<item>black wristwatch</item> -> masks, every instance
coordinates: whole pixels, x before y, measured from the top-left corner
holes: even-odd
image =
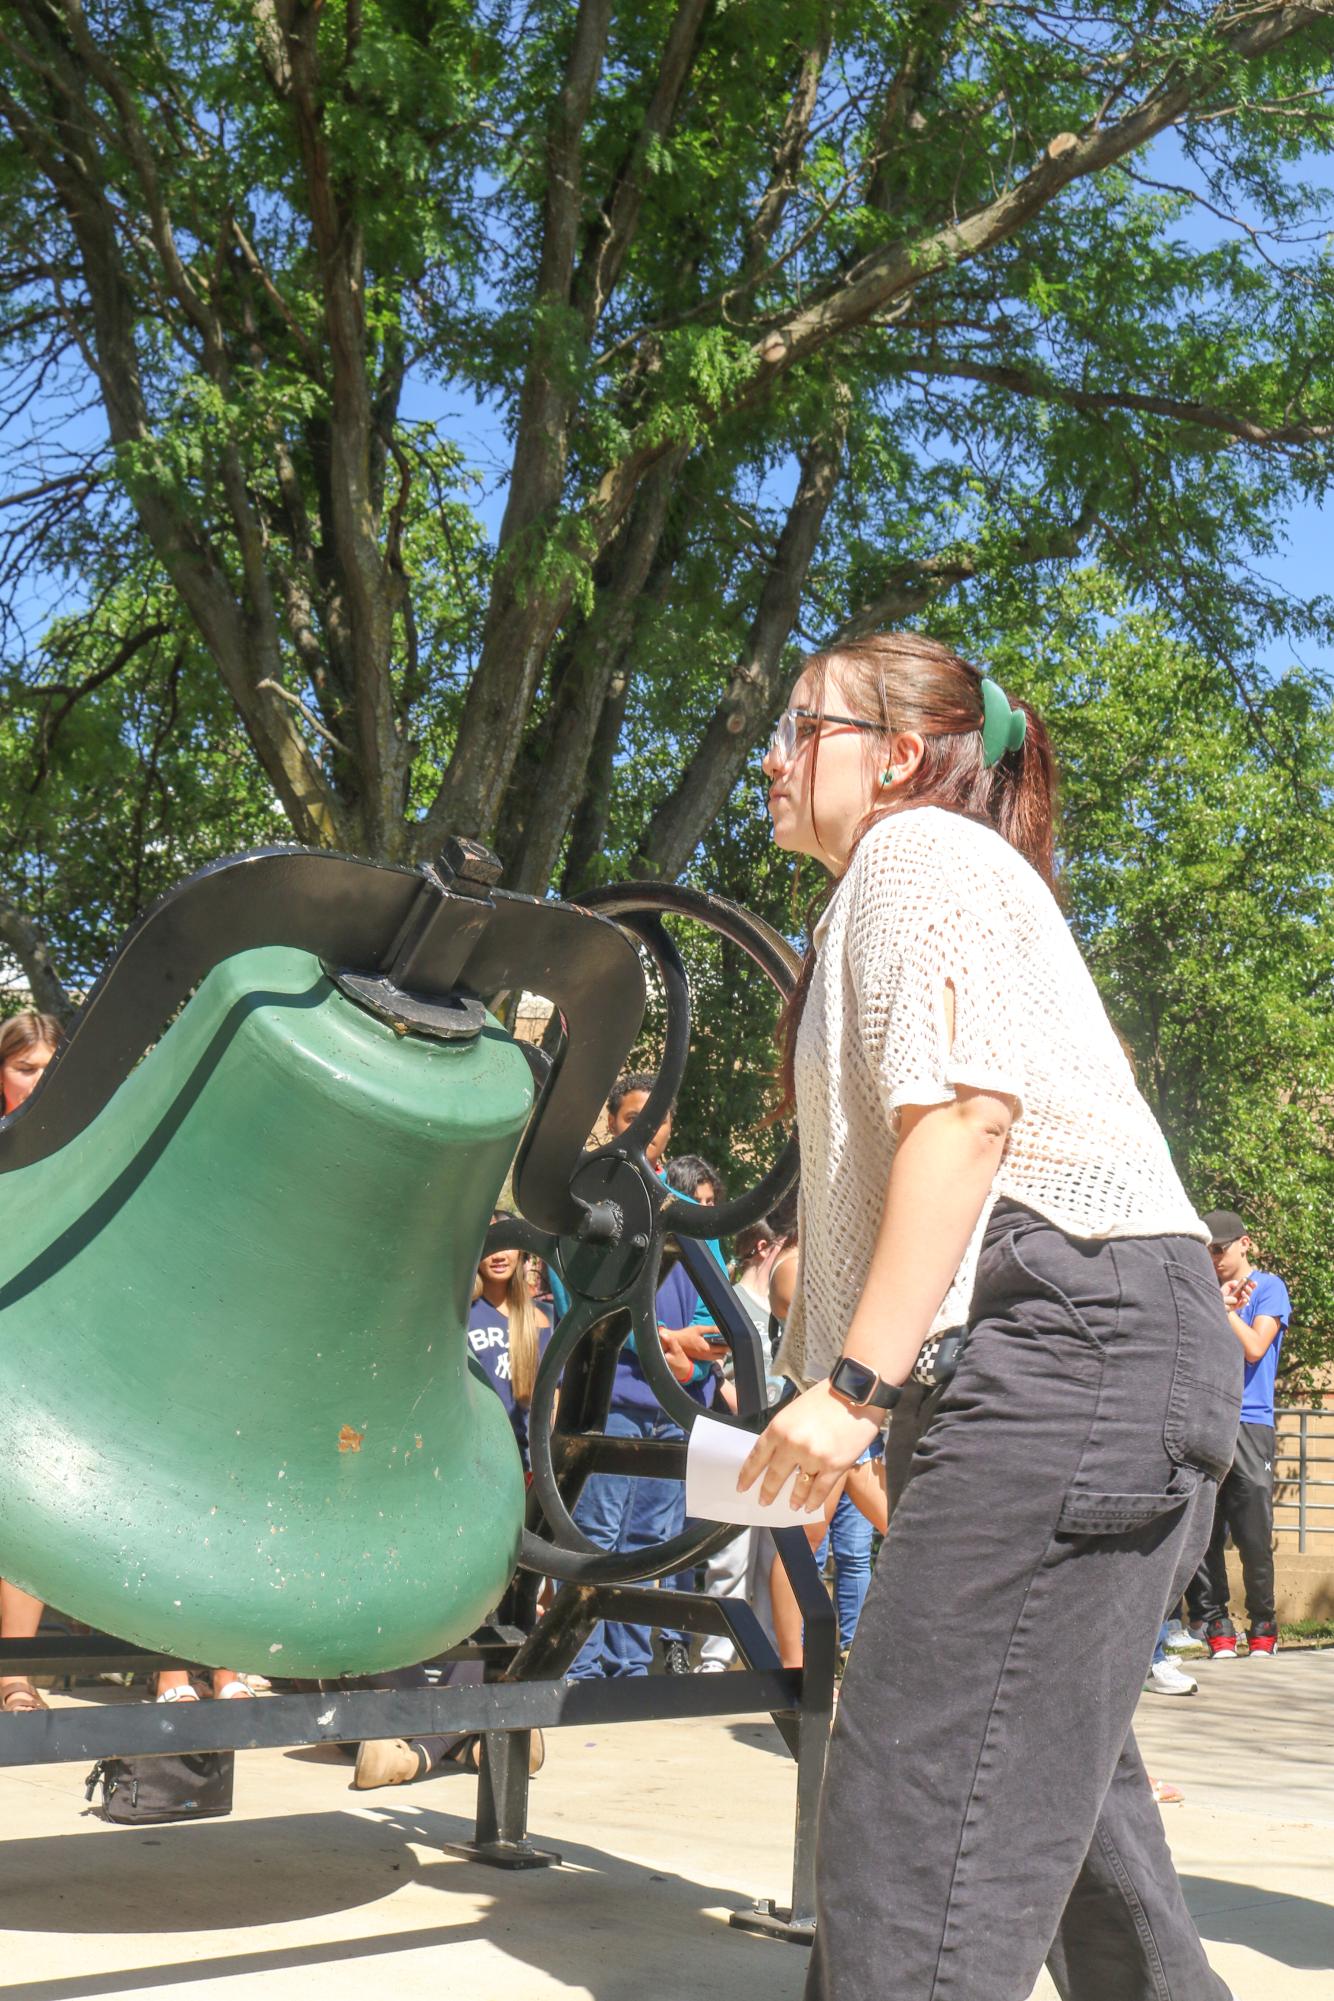
[[[869,1366],[844,1356],[835,1365],[828,1378],[831,1391],[854,1410],[869,1408],[885,1411],[892,1410],[902,1395],[901,1387],[886,1382]]]

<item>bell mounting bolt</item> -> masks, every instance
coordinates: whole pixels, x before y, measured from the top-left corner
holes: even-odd
[[[451,836],[446,839],[435,865],[435,871],[445,885],[456,894],[486,897],[499,882],[503,873],[503,866],[499,858],[481,843],[468,837]]]

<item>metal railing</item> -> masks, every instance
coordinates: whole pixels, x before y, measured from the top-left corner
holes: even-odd
[[[1306,1553],[1308,1537],[1334,1534],[1334,1414],[1334,1404],[1321,1410],[1308,1406],[1280,1406],[1276,1408],[1275,1471],[1275,1534],[1282,1548],[1287,1537],[1295,1534],[1297,1552]]]

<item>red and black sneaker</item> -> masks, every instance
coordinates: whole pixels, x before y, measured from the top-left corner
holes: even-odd
[[[1248,1655],[1254,1657],[1272,1657],[1276,1651],[1277,1637],[1273,1630],[1259,1629],[1248,1633]]]
[[[1238,1658],[1237,1644],[1235,1635],[1228,1633],[1215,1633],[1207,1636],[1207,1645],[1211,1659],[1217,1660],[1234,1660]]]

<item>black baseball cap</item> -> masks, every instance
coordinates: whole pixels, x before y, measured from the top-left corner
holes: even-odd
[[[1225,1246],[1248,1234],[1247,1226],[1238,1213],[1222,1209],[1207,1212],[1202,1219],[1209,1232],[1211,1245]]]

